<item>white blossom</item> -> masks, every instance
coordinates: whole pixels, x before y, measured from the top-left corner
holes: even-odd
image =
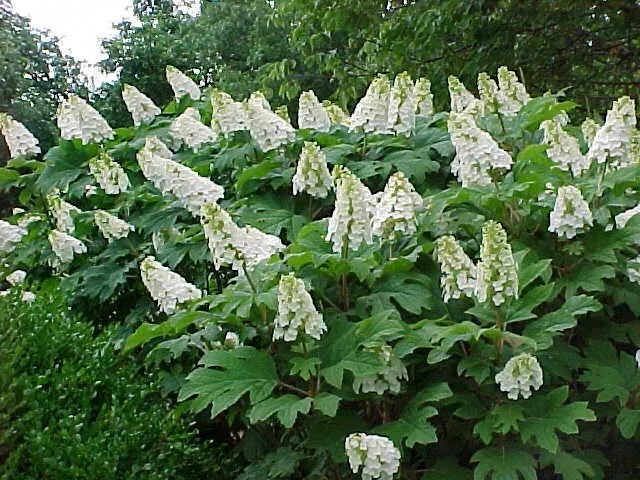
[[[389,178],[384,191],[376,195],[377,201],[373,218],[372,233],[386,240],[392,239],[398,235],[411,236],[417,232],[417,213],[423,206],[422,197],[417,193],[412,185],[402,172],[397,172]]]
[[[225,348],[231,350],[239,347],[240,346],[240,342],[238,334],[234,332],[227,332],[225,336],[225,338],[223,344]]]
[[[135,87],[128,84],[124,84],[122,95],[124,102],[133,119],[134,125],[139,126],[143,124],[150,123],[155,117],[161,113],[161,109],[155,105],[153,101]]]
[[[13,225],[0,219],[0,253],[10,253],[14,250],[16,246],[21,240],[24,235],[28,232],[22,227]]]
[[[214,132],[226,135],[234,131],[247,130],[247,115],[242,103],[234,101],[230,95],[218,89],[212,90],[210,98],[212,106],[212,114],[211,127]]]
[[[295,130],[290,124],[271,111],[263,108],[248,104],[245,104],[246,118],[248,127],[252,137],[264,153],[291,142],[295,139]]]
[[[287,122],[287,123],[291,123],[287,105],[282,105],[280,106],[275,108],[274,113]]]
[[[256,91],[251,93],[250,97],[248,98],[247,102],[251,105],[258,108],[263,108],[267,110],[272,110],[270,104],[263,93],[259,91]]]
[[[22,229],[27,230],[29,225],[30,224],[34,222],[43,220],[43,216],[39,214],[32,214],[30,213],[23,216],[23,217],[18,220],[17,225]],[[2,233],[0,233],[1,237]],[[1,252],[1,247],[0,250]]]
[[[369,435],[362,433],[349,434],[345,441],[345,449],[352,472],[357,473],[362,466],[362,480],[371,480],[375,479],[388,480],[392,480],[395,473],[399,470],[400,462],[400,452],[389,438],[376,435]]]
[[[451,170],[461,183],[463,187],[472,186],[481,186],[491,184],[490,170],[498,168],[509,169],[513,162],[510,155],[499,147],[496,141],[486,132],[478,128],[473,117],[467,113],[453,113],[449,115],[448,129],[457,154],[451,164]]]
[[[69,98],[61,103],[58,108],[57,115],[57,125],[61,132],[61,137],[66,140],[79,139],[85,144],[97,142],[114,137],[114,132],[103,117],[83,99],[75,95],[69,95]]]
[[[413,93],[415,98],[415,114],[418,116],[429,117],[434,114],[433,95],[431,92],[431,82],[426,78],[418,78],[415,82]]]
[[[83,242],[67,234],[67,233],[56,230],[52,230],[48,235],[48,239],[54,253],[61,263],[71,263],[74,257],[74,254],[79,254],[86,253],[87,249]]]
[[[466,113],[473,117],[479,113],[481,109],[481,102],[470,92],[466,88],[462,82],[456,76],[448,76],[448,88],[451,102],[450,105],[450,109],[451,113]]]
[[[268,259],[273,255],[285,249],[281,241],[277,236],[265,233],[254,227],[248,226],[240,227],[240,232],[238,246],[242,258],[249,269],[261,262]]]
[[[27,303],[31,303],[35,301],[36,299],[36,295],[32,292],[28,291],[24,291],[21,297],[21,301]]]
[[[166,78],[174,93],[176,100],[178,100],[184,95],[189,95],[193,100],[197,100],[200,98],[201,94],[200,90],[197,84],[191,79],[178,69],[170,65],[166,66]]]
[[[640,368],[640,349],[636,351],[635,358],[638,368]]]
[[[542,122],[540,126],[544,133],[543,142],[550,146],[546,151],[548,157],[553,161],[557,163],[562,170],[571,170],[574,176],[580,176],[584,171],[589,169],[590,163],[586,156],[581,153],[577,139],[566,132],[559,121],[555,119],[551,119]]]
[[[324,100],[322,104],[329,117],[332,124],[341,125],[350,128],[351,126],[351,120],[349,114],[343,109],[339,105],[335,104],[328,100]]]
[[[300,129],[311,129],[324,132],[328,132],[331,125],[331,121],[329,115],[317,98],[313,91],[305,91],[300,96],[299,100],[298,125]]]
[[[1,291],[0,292],[0,297],[5,297],[10,295],[11,294],[11,290],[3,290]]]
[[[392,132],[398,135],[410,136],[413,132],[415,128],[415,121],[416,99],[414,92],[414,84],[411,78],[407,72],[402,72],[396,76],[390,92],[389,99],[387,129]]]
[[[320,313],[316,309],[303,281],[292,274],[281,276],[278,289],[278,310],[275,321],[273,340],[283,339],[286,343],[295,341],[299,333],[303,333],[315,339],[319,340],[322,334],[327,328]]]
[[[628,221],[637,214],[640,213],[640,204],[637,206],[627,210],[615,216],[616,228],[620,229],[625,227]]]
[[[493,113],[497,113],[499,108],[498,99],[498,94],[499,88],[495,81],[485,72],[481,72],[478,76],[477,83],[481,104],[480,113],[483,115],[487,115]]]
[[[147,137],[145,147],[138,152],[137,158],[143,174],[148,179],[164,194],[170,193],[178,199],[180,204],[195,216],[199,216],[201,206],[206,202],[215,202],[224,196],[224,189],[209,179],[201,176],[189,168],[170,159],[171,152],[156,137]]]
[[[333,186],[332,178],[328,169],[327,162],[325,155],[320,148],[315,142],[305,142],[297,165],[295,176],[293,178],[293,194],[295,195],[301,192],[305,192],[314,197],[319,198],[325,198]]]
[[[180,143],[184,143],[189,148],[196,152],[200,149],[202,145],[215,142],[217,137],[216,133],[210,128],[201,123],[200,119],[200,115],[197,109],[189,107],[179,116],[173,121],[169,129],[169,135],[175,140]]]
[[[581,125],[581,129],[583,136],[584,140],[588,147],[592,147],[591,146],[596,135],[598,130],[600,127],[594,120],[590,118],[586,118]]]
[[[476,281],[477,269],[473,262],[467,255],[454,237],[447,235],[436,239],[435,256],[440,264],[442,274],[441,279],[441,287],[443,291],[444,302],[448,302],[451,298],[458,299],[464,296],[470,297],[474,294]]]
[[[636,126],[635,103],[630,97],[624,96],[613,102],[612,109],[607,112],[606,120],[604,125],[598,129],[586,157],[591,161],[595,161],[600,164],[607,162],[611,168],[618,168],[630,165],[630,148],[634,127]]]
[[[75,232],[75,225],[71,213],[80,213],[81,210],[61,198],[58,191],[54,190],[51,194],[47,196],[47,200],[49,207],[49,211],[56,223],[57,230],[70,234]]]
[[[91,174],[96,180],[105,193],[109,195],[115,195],[125,191],[129,188],[130,184],[128,177],[123,168],[106,153],[104,152],[89,160],[89,169]]]
[[[372,244],[372,224],[374,200],[370,190],[355,176],[347,169],[337,164],[333,171],[336,195],[336,200],[334,210],[328,224],[327,240],[332,242],[334,252],[343,252],[343,249],[357,250],[363,244]]]
[[[26,157],[39,154],[41,150],[38,145],[38,141],[24,125],[17,121],[7,114],[0,113],[0,131],[4,137],[9,149],[11,158]]]
[[[518,279],[517,268],[510,245],[507,241],[507,236],[505,231],[499,223],[493,221],[489,221],[484,224],[482,231],[482,241],[480,253],[481,258],[477,266],[477,276],[475,292],[478,301],[483,302],[490,301],[498,307],[510,297],[518,298]]]
[[[520,395],[525,399],[529,398],[532,393],[531,389],[538,390],[543,384],[543,372],[536,358],[526,353],[510,358],[507,362],[503,370],[495,375],[495,380],[500,386],[500,391],[507,392],[507,397],[513,400],[517,400]]]
[[[98,210],[94,212],[94,219],[97,226],[103,236],[110,242],[113,240],[127,237],[130,231],[134,231],[134,226],[119,218],[103,210]]]
[[[152,297],[157,303],[159,310],[169,315],[173,314],[176,310],[178,305],[190,300],[198,299],[202,297],[202,291],[193,285],[187,282],[183,277],[156,261],[154,257],[149,256],[144,259],[140,265],[140,269],[142,281]]]
[[[629,279],[632,282],[640,284],[640,256],[633,259],[629,260],[627,264],[627,270],[626,272]]]
[[[560,237],[564,237],[570,239],[593,225],[593,220],[591,212],[587,203],[583,198],[580,190],[573,186],[562,186],[558,190],[554,207],[550,215],[550,221],[549,232],[555,232]]]
[[[15,270],[10,274],[6,277],[6,281],[13,286],[16,286],[22,283],[23,283],[26,278],[27,274],[25,271],[21,270]]]
[[[364,97],[358,102],[350,119],[350,129],[361,129],[366,133],[373,133],[377,134],[388,133],[387,127],[388,119],[388,111],[391,85],[386,75],[380,75],[372,81]]]
[[[401,380],[408,380],[408,374],[406,368],[401,360],[393,354],[391,346],[385,344],[378,347],[365,348],[365,350],[375,353],[384,365],[376,375],[355,378],[353,384],[353,388],[356,393],[364,393],[374,392],[382,396],[387,390],[393,393],[399,393],[401,389]]]
[[[498,110],[500,114],[507,116],[515,116],[520,110],[524,106],[530,101],[530,97],[523,84],[519,82],[515,72],[509,70],[504,65],[498,69],[497,75],[499,88],[497,95]]]

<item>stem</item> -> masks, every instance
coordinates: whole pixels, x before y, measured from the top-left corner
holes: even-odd
[[[501,362],[502,354],[504,346],[504,339],[502,335],[503,332],[506,331],[506,326],[504,316],[499,307],[495,307],[496,317],[496,327],[500,332],[500,338],[496,341],[495,345],[496,353],[496,363],[498,366]]]
[[[341,277],[341,296],[343,301],[344,311],[349,311],[349,301],[348,280],[347,275],[345,272]],[[349,239],[347,238],[343,246],[342,255],[343,260],[348,261],[349,245]]]
[[[243,271],[252,290],[257,297],[258,293],[255,285],[253,282],[246,266],[246,262],[243,261],[242,265]],[[267,322],[267,313],[266,308],[263,304],[257,305],[260,311],[262,321],[266,324]]]
[[[307,397],[311,397],[310,393],[304,390],[297,387],[281,381],[277,383],[282,387],[286,388],[292,391],[303,395]]]

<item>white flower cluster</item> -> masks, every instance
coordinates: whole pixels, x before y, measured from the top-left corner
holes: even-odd
[[[629,260],[627,264],[627,275],[630,281],[636,283],[640,284],[640,256],[633,259]]]
[[[499,223],[492,221],[488,221],[483,225],[482,234],[482,241],[480,253],[481,258],[477,265],[477,275],[475,295],[479,302],[491,301],[494,305],[499,306],[510,297],[518,298],[518,279],[517,268],[510,245],[507,241],[507,236],[505,231]]]
[[[365,349],[375,353],[384,365],[381,370],[375,375],[364,377],[355,377],[353,384],[353,388],[356,393],[362,392],[363,393],[375,392],[379,395],[383,395],[387,390],[393,393],[399,393],[401,389],[401,380],[408,380],[408,374],[406,368],[401,360],[394,355],[391,346],[385,344],[381,346]]]
[[[486,132],[478,128],[472,115],[468,113],[457,113],[451,112],[448,122],[448,130],[451,136],[451,140],[456,150],[456,156],[451,164],[451,170],[461,183],[463,187],[472,186],[481,186],[491,184],[490,170],[500,168],[509,169],[513,162],[510,155],[499,147],[496,141]]]
[[[498,68],[497,74],[499,89],[497,93],[498,112],[503,115],[508,116],[515,116],[520,110],[520,109],[530,101],[530,97],[523,84],[519,82],[515,72],[509,70],[504,66]]]
[[[412,185],[402,172],[397,172],[389,178],[384,191],[374,196],[377,201],[373,218],[372,229],[373,234],[379,236],[384,240],[391,240],[399,234],[410,236],[416,233],[417,227],[417,213],[423,206],[422,197],[417,193]]]
[[[628,221],[637,214],[640,213],[640,204],[637,206],[627,210],[615,216],[616,228],[620,229],[625,227]]]
[[[324,132],[329,131],[331,124],[331,120],[327,112],[316,96],[313,91],[306,91],[301,94],[299,100],[298,125],[300,129],[311,129]]]
[[[0,219],[0,253],[11,253],[27,232],[24,228],[18,227]]]
[[[201,222],[216,269],[224,266],[228,266],[240,273],[244,270],[243,265],[250,269],[260,262],[269,258],[274,254],[285,248],[278,237],[264,233],[259,230],[249,226],[241,227],[237,226],[228,213],[215,203],[207,202],[202,206],[201,215]]]
[[[480,112],[483,116],[492,113],[497,113],[499,109],[498,98],[498,94],[499,88],[496,82],[486,73],[486,72],[482,72],[478,75],[477,84],[481,105]]]
[[[288,123],[291,123],[287,105],[282,105],[280,106],[275,108],[274,113],[284,120]]]
[[[57,125],[61,132],[61,137],[66,140],[80,139],[83,144],[87,144],[113,138],[114,132],[103,117],[83,99],[75,95],[70,95],[68,99],[59,105],[57,113]]]
[[[350,129],[361,129],[366,133],[387,133],[389,99],[390,99],[391,86],[388,77],[384,75],[379,75],[370,84],[364,97],[358,102],[350,119]]]
[[[269,151],[291,142],[295,139],[295,130],[290,124],[274,113],[270,110],[246,103],[245,106],[247,125],[252,137],[263,152]]]
[[[178,100],[185,95],[189,95],[194,100],[198,100],[201,95],[200,89],[195,82],[178,69],[170,65],[166,66],[166,76],[167,80],[174,92],[176,100]]]
[[[321,336],[327,329],[322,316],[316,309],[303,281],[292,274],[281,276],[278,291],[278,311],[275,320],[275,326],[273,334],[273,341],[282,339],[286,342],[295,341],[299,333],[303,332],[313,338],[319,340]]]
[[[72,263],[75,254],[79,254],[86,253],[87,249],[83,242],[66,233],[57,230],[53,230],[49,233],[48,238],[49,242],[54,253],[61,263]]]
[[[336,195],[336,200],[334,210],[328,224],[328,232],[325,240],[333,242],[333,251],[340,253],[344,248],[356,250],[363,244],[372,244],[372,225],[374,198],[370,191],[360,180],[344,167],[337,165],[333,171]]]
[[[416,106],[415,114],[418,116],[430,117],[434,114],[433,95],[431,92],[431,82],[426,78],[418,78],[415,82],[413,93],[415,98],[415,108]]]
[[[10,152],[11,158],[26,157],[39,154],[41,150],[38,145],[38,141],[24,125],[6,114],[0,112],[0,131],[4,137]]]
[[[248,98],[247,103],[257,108],[263,108],[270,111],[272,110],[270,104],[263,93],[259,91],[256,91],[251,93],[250,97]]]
[[[325,155],[320,148],[315,142],[305,142],[297,165],[295,176],[293,178],[293,194],[295,195],[301,192],[305,192],[314,197],[319,198],[325,198],[333,186],[332,179],[328,169]]]
[[[525,399],[529,398],[532,395],[531,388],[538,390],[543,384],[543,372],[536,358],[526,353],[510,358],[502,371],[495,375],[495,380],[500,386],[500,391],[507,392],[507,397],[513,400],[517,400],[520,395]]]
[[[349,114],[343,109],[339,105],[335,104],[328,100],[324,100],[322,104],[329,117],[332,124],[341,125],[345,126],[350,128],[351,122]]]
[[[27,303],[31,303],[35,301],[36,299],[36,295],[32,292],[28,291],[24,291],[21,297],[21,301]]]
[[[441,286],[443,291],[444,301],[448,302],[451,298],[458,299],[464,296],[471,297],[474,293],[475,289],[477,269],[475,265],[467,255],[454,237],[448,235],[436,239],[435,256],[440,264],[442,274],[441,281]]]
[[[123,168],[106,153],[102,153],[95,157],[89,160],[89,169],[91,174],[96,180],[105,193],[109,195],[115,195],[125,191],[129,188],[130,184],[128,177]]]
[[[456,76],[448,76],[448,88],[450,96],[450,107],[451,113],[466,113],[473,117],[479,113],[482,107],[481,103],[465,86]]]
[[[139,126],[146,123],[150,123],[155,117],[161,113],[161,109],[155,105],[153,101],[135,87],[125,83],[122,92],[122,97],[129,112],[131,113],[135,126]]]
[[[210,128],[201,123],[200,114],[195,108],[189,107],[171,123],[169,130],[169,134],[176,142],[184,144],[195,152],[199,150],[202,145],[215,142],[217,136],[215,132]]]
[[[25,271],[21,270],[16,270],[9,274],[6,278],[6,280],[10,285],[15,286],[22,284],[26,278],[27,274]]]
[[[581,125],[581,130],[584,139],[588,147],[592,145],[598,130],[600,127],[594,120],[590,118],[586,118]]]
[[[369,435],[362,433],[355,433],[348,436],[345,441],[345,450],[353,473],[357,473],[362,466],[362,480],[370,480],[374,479],[391,480],[400,467],[400,451],[395,446],[391,440],[386,437],[375,435]]]
[[[247,126],[246,113],[242,103],[234,101],[232,97],[227,93],[217,89],[213,89],[211,93],[210,99],[212,106],[212,114],[211,127],[214,132],[226,135],[234,131],[247,130]]]
[[[174,313],[178,305],[190,300],[198,299],[202,297],[202,291],[193,285],[187,282],[183,277],[156,261],[154,257],[150,256],[144,259],[140,265],[140,269],[142,281],[152,297],[157,303],[159,309],[169,315]]]
[[[61,198],[58,191],[54,190],[47,198],[50,213],[55,221],[57,230],[67,233],[74,233],[75,229],[75,225],[71,213],[80,213],[81,210]]]
[[[559,120],[554,118],[554,119],[543,121],[540,126],[544,133],[543,142],[550,146],[546,151],[548,157],[553,161],[557,163],[562,170],[570,170],[574,176],[580,176],[585,170],[589,169],[590,163],[586,156],[581,153],[577,139],[566,132]]]
[[[224,189],[207,178],[201,176],[189,168],[170,159],[172,154],[164,144],[155,137],[147,137],[145,147],[138,152],[137,159],[143,174],[148,179],[164,194],[169,193],[177,197],[181,205],[189,211],[194,216],[200,216],[200,209],[205,202],[215,202],[224,196]]]
[[[626,95],[613,102],[613,106],[607,113],[605,124],[598,129],[586,157],[592,162],[595,161],[600,164],[607,162],[611,168],[618,168],[630,165],[630,148],[634,127],[636,126],[635,105],[635,101]]]
[[[402,72],[395,77],[394,83],[390,91],[389,100],[387,126],[388,130],[398,135],[410,136],[413,132],[415,128],[415,120],[416,104],[415,87],[411,78],[407,72]]]
[[[107,212],[102,210],[98,210],[94,212],[94,219],[97,226],[102,235],[110,242],[116,239],[126,238],[130,231],[134,231],[134,226]]]
[[[564,237],[570,239],[587,228],[593,225],[593,220],[591,212],[587,203],[583,198],[580,190],[573,186],[563,186],[558,189],[554,207],[550,215],[550,219],[549,232],[555,232],[560,237]]]

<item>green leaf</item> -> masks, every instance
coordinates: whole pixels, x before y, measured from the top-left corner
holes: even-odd
[[[590,263],[582,263],[577,269],[572,272],[570,280],[566,283],[566,297],[574,296],[580,289],[587,292],[600,291],[605,291],[605,286],[604,279],[608,279],[615,278],[616,272],[614,267],[610,265],[601,265]]]
[[[258,197],[252,197],[244,199],[238,203],[241,205],[236,212],[242,222],[259,229],[266,233],[272,234],[278,236],[285,230],[288,239],[293,240],[301,229],[309,220],[306,216],[295,214],[293,210],[294,199],[280,200],[275,196],[262,195]]]
[[[275,414],[280,422],[285,428],[289,428],[293,427],[299,413],[307,414],[310,411],[312,399],[308,397],[303,399],[291,394],[288,394],[280,397],[268,398],[254,405],[249,412],[249,421],[254,424],[258,422],[263,421]]]
[[[636,240],[640,235],[640,215],[636,215],[629,220],[624,228],[607,231],[598,228],[594,228],[585,234],[584,239],[584,259],[607,263],[617,263],[617,258],[615,252],[622,249],[633,245]]]
[[[292,357],[289,361],[292,365],[290,372],[291,375],[299,375],[302,379],[306,381],[316,374],[317,367],[321,362],[318,357]]]
[[[536,468],[537,463],[534,457],[520,446],[513,444],[507,444],[502,446],[485,448],[476,452],[471,458],[470,462],[478,464],[474,471],[474,480],[537,480]]]
[[[194,311],[196,312],[184,312],[178,313],[172,316],[167,320],[159,324],[152,324],[145,322],[136,329],[136,331],[127,338],[124,349],[128,351],[152,340],[159,337],[170,336],[174,336],[181,333],[189,326],[195,323],[201,325],[215,317],[207,312]]]
[[[507,323],[513,323],[538,317],[533,312],[533,310],[543,303],[550,300],[551,297],[554,290],[554,283],[549,283],[549,284],[538,286],[529,290],[526,294],[509,305],[509,307],[506,313]]]
[[[473,433],[478,435],[483,442],[488,446],[491,442],[494,434],[506,435],[512,431],[519,432],[519,424],[525,421],[524,411],[523,406],[513,403],[508,403],[494,407],[483,420],[479,422],[474,426]]]
[[[630,439],[634,437],[640,422],[640,410],[626,408],[624,406],[616,418],[616,424],[623,438]]]
[[[278,383],[278,377],[274,361],[267,352],[257,350],[252,347],[240,347],[230,351],[212,351],[205,354],[199,362],[206,368],[197,368],[188,375],[185,384],[179,392],[178,401],[183,401],[193,397],[191,408],[197,412],[211,405],[211,417],[213,418],[234,404],[248,392],[251,404],[255,404],[267,398],[272,392]]]
[[[457,463],[455,457],[447,457],[443,459],[439,457],[434,466],[428,469],[426,473],[422,476],[421,480],[471,480],[473,477],[472,471],[466,468],[460,467]]]
[[[93,144],[82,147],[79,142],[67,141],[61,141],[60,145],[50,149],[44,157],[46,164],[45,169],[39,177],[36,183],[37,188],[42,192],[46,193],[55,187],[65,191],[69,184],[86,172],[85,163],[91,158],[98,154],[98,145]]]
[[[566,434],[575,434],[579,432],[577,421],[596,421],[595,413],[587,407],[588,402],[576,402],[565,404],[569,393],[568,387],[564,386],[556,389],[546,395],[535,394],[529,399],[522,403],[526,414],[526,419],[520,427],[520,435],[523,442],[531,442],[553,453],[558,452],[559,441],[556,430]]]
[[[594,472],[590,465],[584,461],[569,453],[561,450],[555,453],[551,453],[547,451],[543,450],[540,456],[540,464],[542,468],[553,464],[555,474],[560,475],[563,480],[582,480],[594,478]]]
[[[261,187],[265,179],[269,178],[269,174],[282,166],[282,162],[279,160],[267,160],[242,170],[240,174],[238,175],[235,186],[238,196],[243,196],[254,192]]]
[[[370,309],[371,313],[377,313],[385,310],[394,309],[399,307],[411,313],[418,315],[423,311],[432,308],[434,301],[432,297],[431,290],[433,279],[425,275],[414,272],[397,274],[390,277],[386,277],[374,284],[371,295],[363,296],[358,299],[358,304]]]
[[[341,400],[339,396],[325,392],[323,392],[316,396],[313,400],[313,406],[314,410],[318,410],[325,415],[331,417],[335,417],[337,412],[338,407]]]
[[[432,424],[426,421],[426,420],[438,414],[437,409],[431,406],[405,411],[399,419],[395,421],[386,423],[375,428],[373,431],[388,437],[397,445],[405,444],[408,448],[412,448],[416,444],[421,444],[426,445],[438,442],[436,431]]]

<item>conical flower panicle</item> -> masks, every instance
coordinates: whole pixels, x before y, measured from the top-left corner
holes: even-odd
[[[117,163],[106,153],[102,153],[95,157],[89,160],[89,170],[91,174],[96,180],[105,193],[109,195],[116,195],[127,190],[130,185],[128,177],[123,168]]]
[[[472,297],[475,291],[477,271],[476,265],[472,261],[467,255],[454,237],[448,235],[440,237],[436,241],[435,256],[440,265],[442,274],[441,279],[441,286],[443,293],[444,301],[447,302],[451,299],[458,299],[464,296],[468,297]]]
[[[481,259],[477,266],[477,276],[475,292],[476,299],[481,302],[491,301],[494,305],[499,306],[505,302],[509,297],[517,298],[519,290],[517,268],[512,252],[511,247],[507,241],[507,236],[505,231],[499,223],[493,221],[489,221],[484,224],[482,231]]]
[[[412,80],[407,72],[402,72],[396,76],[393,86],[390,92],[389,99],[387,129],[392,132],[398,135],[410,136],[413,132],[415,128],[415,121],[416,99],[414,93],[414,85]]]
[[[401,389],[401,380],[408,380],[408,373],[402,361],[394,355],[392,347],[384,343],[384,345],[364,349],[376,354],[384,366],[376,375],[364,377],[355,377],[353,384],[354,393],[367,393],[374,392],[379,395],[383,395],[387,391],[398,394]]]
[[[27,274],[25,271],[21,270],[16,270],[11,273],[12,274],[7,275],[5,279],[10,285],[15,286],[22,284],[25,281]]]
[[[238,249],[242,259],[249,269],[261,262],[268,259],[273,255],[284,250],[284,246],[278,236],[265,233],[254,227],[249,226],[239,227],[240,234],[239,237]]]
[[[464,113],[468,114],[472,117],[474,117],[481,111],[481,102],[472,93],[468,91],[464,84],[455,76],[448,76],[448,88],[450,96],[450,107],[451,113]]]
[[[350,119],[350,129],[360,129],[367,133],[381,134],[388,133],[387,127],[388,119],[388,111],[391,86],[388,78],[384,75],[379,75],[370,84],[364,97],[358,102]]]
[[[402,172],[397,172],[390,177],[383,192],[377,195],[377,202],[374,215],[372,228],[373,234],[380,237],[384,240],[391,240],[399,234],[406,236],[413,236],[417,230],[417,213],[423,206],[422,198]]]
[[[291,142],[295,139],[295,130],[290,124],[271,111],[266,109],[249,104],[245,104],[245,108],[247,124],[252,137],[264,153]]]
[[[549,231],[557,233],[558,236],[570,239],[593,225],[593,218],[587,202],[583,198],[580,190],[573,186],[563,186],[558,188],[558,193],[555,202],[554,208],[550,215],[550,222]]]
[[[53,230],[49,233],[48,238],[49,242],[53,251],[60,263],[66,264],[72,262],[75,254],[81,254],[86,253],[87,249],[85,244],[81,241],[66,233],[57,230]]]
[[[389,438],[376,435],[369,435],[362,433],[349,434],[345,441],[345,451],[348,458],[350,467],[353,473],[357,473],[362,466],[362,480],[371,480],[375,479],[386,480],[392,480],[395,473],[399,470],[401,457],[400,452]]]
[[[530,97],[523,84],[519,81],[514,71],[509,71],[507,67],[503,66],[498,69],[498,81],[499,89],[497,93],[498,106],[498,110],[501,115],[510,116],[514,116],[530,101]]]
[[[56,223],[56,227],[59,231],[71,234],[75,232],[75,225],[71,213],[80,213],[81,210],[61,198],[58,191],[54,190],[51,194],[47,196],[47,202],[49,207],[49,211]]]
[[[317,98],[313,91],[306,91],[301,94],[299,100],[298,123],[298,127],[301,129],[310,129],[324,132],[328,132],[331,126],[331,120],[327,112]]]
[[[83,144],[96,143],[106,139],[112,139],[114,136],[114,132],[103,117],[83,99],[75,95],[69,95],[69,98],[61,103],[58,108],[57,115],[57,123],[61,133],[61,137],[66,140],[80,139]]]
[[[590,162],[594,161],[600,164],[607,162],[611,168],[619,168],[627,166],[631,163],[630,154],[630,150],[633,131],[636,125],[635,106],[635,101],[626,95],[613,102],[613,106],[607,113],[605,124],[596,133],[587,155]]]
[[[172,138],[178,142],[184,144],[195,152],[198,152],[202,145],[215,142],[218,137],[213,130],[201,123],[199,111],[194,108],[189,107],[179,116],[173,121],[169,129],[169,133]]]
[[[119,218],[103,210],[96,210],[94,213],[94,220],[101,234],[110,242],[117,239],[126,238],[130,231],[134,231],[134,226]]]
[[[237,102],[227,93],[217,89],[212,89],[210,99],[212,107],[212,113],[211,128],[216,133],[220,133],[226,136],[235,131],[248,130],[246,110],[241,102]]]
[[[546,151],[549,158],[558,164],[559,168],[563,170],[571,170],[574,176],[580,176],[584,171],[589,169],[590,164],[587,158],[581,153],[577,139],[566,132],[557,119],[543,121],[540,126],[544,133],[543,142],[550,146]]]
[[[202,291],[193,285],[187,282],[183,277],[156,261],[154,257],[150,256],[144,259],[140,265],[140,269],[142,281],[152,297],[157,303],[159,310],[169,315],[174,313],[179,305],[187,301],[202,298]]]
[[[500,390],[507,393],[507,397],[513,400],[517,400],[519,396],[527,400],[532,394],[531,389],[538,390],[543,384],[543,372],[536,358],[526,353],[524,353],[510,359],[506,364],[503,370],[495,375],[495,380],[500,386]]]
[[[485,72],[481,72],[478,76],[477,83],[481,104],[480,113],[483,115],[487,115],[493,113],[497,113],[499,109],[498,96],[499,88],[495,81]]]
[[[321,314],[317,312],[310,295],[306,289],[303,281],[292,274],[281,276],[278,291],[278,312],[275,319],[275,326],[273,336],[273,341],[282,339],[286,342],[296,341],[299,333],[303,333],[315,339],[319,340],[321,336],[327,329]]]
[[[269,102],[263,93],[259,91],[253,91],[247,101],[247,103],[257,108],[262,108],[271,111],[271,106]]]
[[[586,118],[581,125],[581,130],[584,139],[588,147],[592,145],[598,130],[600,127],[594,120],[590,118]]]
[[[24,125],[14,119],[9,114],[0,113],[0,131],[4,137],[8,147],[12,159],[20,157],[28,157],[38,155],[41,151],[38,145],[38,141]]]
[[[295,176],[293,178],[293,194],[296,195],[301,192],[305,192],[310,195],[317,198],[325,198],[333,186],[331,175],[328,169],[326,158],[319,146],[314,142],[305,142],[297,165]]]
[[[21,227],[13,225],[3,220],[0,220],[0,253],[8,254],[12,252],[21,240],[23,236],[27,234],[27,230]]]
[[[448,122],[448,129],[451,139],[456,151],[456,156],[451,165],[451,170],[461,183],[463,187],[490,185],[491,181],[490,170],[500,168],[508,169],[512,167],[513,161],[508,153],[500,148],[496,141],[486,132],[478,128],[473,117],[467,113],[455,113],[451,112]]]
[[[363,244],[372,244],[372,224],[374,201],[373,196],[368,188],[355,176],[347,169],[339,165],[334,168],[333,175],[335,184],[336,196],[335,208],[329,222],[326,240],[332,242],[334,252],[341,253],[346,246],[351,250],[356,250]]]
[[[174,93],[176,100],[178,100],[185,95],[189,95],[193,100],[197,100],[201,97],[201,92],[197,84],[190,78],[178,69],[170,65],[166,65],[166,78]]]
[[[431,92],[431,82],[426,78],[418,78],[415,82],[413,94],[415,99],[415,112],[416,116],[429,117],[434,115],[434,109],[433,100],[434,96]]]
[[[615,216],[615,220],[616,228],[620,229],[625,227],[627,223],[631,218],[640,213],[640,204],[637,206],[627,210]]]
[[[122,96],[128,111],[131,113],[134,123],[136,127],[153,121],[155,117],[161,113],[161,109],[155,105],[152,100],[141,92],[135,87],[125,83],[122,92]]]
[[[328,115],[332,124],[341,125],[350,128],[351,126],[351,120],[349,114],[343,109],[338,105],[331,102],[331,101],[326,100],[322,102],[323,109],[324,108]]]

